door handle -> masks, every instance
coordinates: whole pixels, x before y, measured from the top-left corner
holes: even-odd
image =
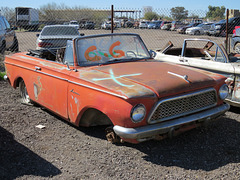
[[[179,60],[181,62],[188,62],[188,60],[187,60],[182,57],[180,57]]]
[[[35,66],[35,70],[39,70],[40,72],[41,68],[42,67],[39,67]]]

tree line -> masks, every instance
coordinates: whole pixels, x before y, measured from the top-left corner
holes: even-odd
[[[53,21],[60,20],[58,21],[71,20],[76,20],[80,21],[82,19],[90,19],[99,22],[110,17],[111,13],[110,10],[100,10],[87,8],[79,6],[71,7],[69,7],[63,4],[50,3],[48,4],[40,7],[39,10],[39,20],[42,21]],[[170,9],[170,14],[168,15],[160,15],[156,12],[148,12],[144,14],[142,18],[148,20],[166,19],[167,20],[183,20],[189,18],[200,18],[199,16],[200,15],[195,15],[193,14],[189,15],[189,11],[187,10],[183,7],[174,7]],[[225,14],[226,8],[223,6],[220,7],[216,6],[208,6],[208,10],[207,12],[202,18],[207,18],[211,20],[218,20],[223,19],[225,18]],[[5,7],[1,7],[0,10],[0,14],[6,17],[8,21],[13,22],[15,21],[15,9],[13,8]],[[163,11],[166,13],[166,10]]]

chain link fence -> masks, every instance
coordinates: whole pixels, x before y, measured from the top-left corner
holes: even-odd
[[[37,45],[36,42],[37,36],[45,25],[67,24],[76,26],[80,33],[87,35],[109,33],[136,33],[140,35],[149,49],[160,49],[171,40],[176,47],[181,47],[184,39],[189,38],[200,38],[209,39],[220,44],[224,43],[225,39],[226,31],[222,30],[220,33],[216,34],[215,23],[218,21],[212,21],[205,18],[207,12],[202,10],[188,11],[187,18],[179,20],[174,19],[170,9],[153,9],[150,7],[145,7],[141,9],[113,9],[113,7],[108,9],[92,9],[76,7],[74,8],[70,8],[63,5],[59,6],[55,4],[49,4],[38,9],[28,8],[15,8],[14,17],[8,15],[11,25],[17,28],[16,32],[19,43],[19,51],[25,51],[29,49],[35,49]],[[198,24],[198,30],[186,33],[186,26],[188,27],[197,26]],[[150,12],[154,15],[152,19],[146,19],[146,13]],[[202,22],[207,25],[201,27]],[[232,33],[232,27],[228,33]]]

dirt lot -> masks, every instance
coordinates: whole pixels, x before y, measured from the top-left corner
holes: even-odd
[[[0,179],[110,179],[213,179],[240,179],[240,119],[239,108],[234,108],[221,119],[210,124],[209,128],[201,128],[190,131],[172,139],[166,139],[162,141],[150,141],[135,145],[126,143],[122,144],[112,144],[106,141],[104,131],[105,127],[79,128],[74,127],[40,107],[22,105],[19,100],[20,98],[18,91],[13,89],[5,81],[0,81]],[[37,128],[36,125],[43,125],[46,127],[42,129]]]
[[[50,178],[57,179],[240,179],[240,122],[239,109],[233,109],[233,112],[227,112],[225,117],[211,124],[208,129],[201,128],[190,131],[172,139],[168,139],[161,141],[151,141],[136,145],[126,143],[122,144],[112,144],[106,141],[104,131],[105,127],[83,128],[76,128],[56,117],[42,108],[33,106],[27,106],[20,103],[18,91],[11,88],[6,82],[0,81],[0,179],[46,179]],[[45,125],[44,129],[37,128],[36,125]]]

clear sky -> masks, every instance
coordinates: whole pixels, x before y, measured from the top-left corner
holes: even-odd
[[[63,4],[70,7],[80,6],[81,7],[101,9],[110,9],[112,4],[113,6],[114,4],[114,9],[122,10],[127,9],[127,10],[131,9],[135,10],[138,9],[142,9],[143,6],[152,6],[153,10],[156,9],[170,9],[173,7],[181,6],[185,7],[186,10],[200,10],[207,11],[209,5],[214,6],[225,6],[225,8],[232,9],[240,9],[240,0],[54,0],[56,1],[50,0],[1,0],[0,7],[6,7],[13,8],[21,6],[19,7],[27,7],[40,8],[41,6],[46,5],[53,2],[59,5]]]

